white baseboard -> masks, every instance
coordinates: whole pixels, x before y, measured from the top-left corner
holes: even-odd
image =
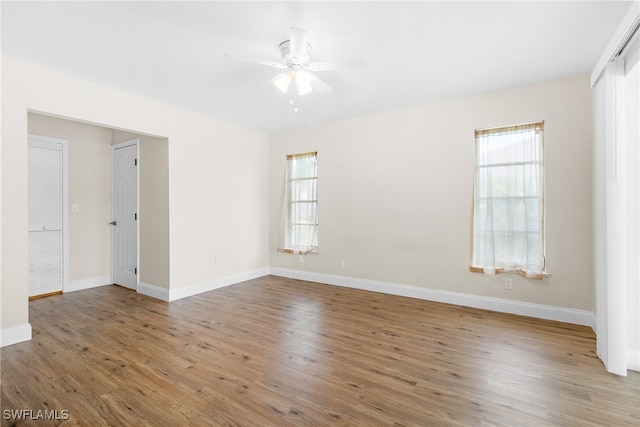
[[[149,284],[142,282],[138,282],[137,292],[151,297],[165,301],[170,301],[169,297],[170,292],[169,289],[164,288],[154,285]]]
[[[29,323],[0,330],[0,347],[2,347],[14,344],[25,341],[31,340],[32,336],[32,329]]]
[[[640,350],[628,350],[628,355],[627,368],[630,370],[636,371],[640,371]]]
[[[594,312],[502,299],[419,287],[415,286],[348,277],[272,267],[269,274],[279,276],[358,289],[432,301],[519,315],[576,324],[596,328]]]
[[[64,287],[63,292],[71,292],[93,288],[111,284],[111,279],[109,275],[101,276],[94,277],[78,280],[70,281],[67,286]]]
[[[595,312],[589,312],[591,316],[590,321],[591,323],[588,325],[586,326],[591,326],[596,336],[598,335],[597,326],[597,317]]]
[[[269,274],[269,268],[267,267],[252,270],[228,276],[212,279],[206,281],[183,287],[169,290],[169,297],[168,301],[172,301],[206,292],[223,287],[249,280],[265,276]]]

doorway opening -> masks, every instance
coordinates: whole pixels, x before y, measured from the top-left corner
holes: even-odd
[[[113,277],[113,266],[118,260],[113,254],[114,226],[109,224],[115,220],[113,209],[113,151],[120,151],[119,147],[137,139],[138,156],[133,159],[138,165],[137,210],[132,212],[137,220],[136,247],[125,270],[132,270],[137,277],[138,289],[163,289],[168,294],[169,282],[169,191],[168,168],[168,138],[127,131],[38,112],[28,112],[28,133],[63,139],[68,142],[68,199],[61,204],[68,209],[67,267],[62,271],[65,276],[63,289],[64,293],[118,283],[127,286],[123,281]],[[130,283],[128,287],[140,291]]]

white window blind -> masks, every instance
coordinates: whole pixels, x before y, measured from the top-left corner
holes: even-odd
[[[278,245],[278,251],[299,254],[305,254],[311,252],[317,252],[318,248],[317,175],[317,152],[287,155],[286,162],[285,182],[283,188],[280,229]]]
[[[475,131],[476,153],[476,166],[474,196],[473,271],[481,271],[488,274],[493,274],[505,271],[517,271],[527,278],[542,278],[545,266],[544,249],[544,187],[543,140],[544,122],[540,122],[492,129],[480,130]]]

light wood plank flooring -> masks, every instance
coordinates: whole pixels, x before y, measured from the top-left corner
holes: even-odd
[[[6,409],[68,411],[69,420],[17,422],[18,425],[283,426],[640,426],[640,375],[632,371],[627,378],[608,374],[595,354],[595,338],[590,328],[268,276],[167,304],[114,285],[30,301],[33,340],[1,349],[2,425],[14,425],[16,420],[5,420]]]

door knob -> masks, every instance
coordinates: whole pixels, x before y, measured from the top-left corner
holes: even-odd
[[[115,226],[116,225],[116,221],[111,221],[110,224]]]

